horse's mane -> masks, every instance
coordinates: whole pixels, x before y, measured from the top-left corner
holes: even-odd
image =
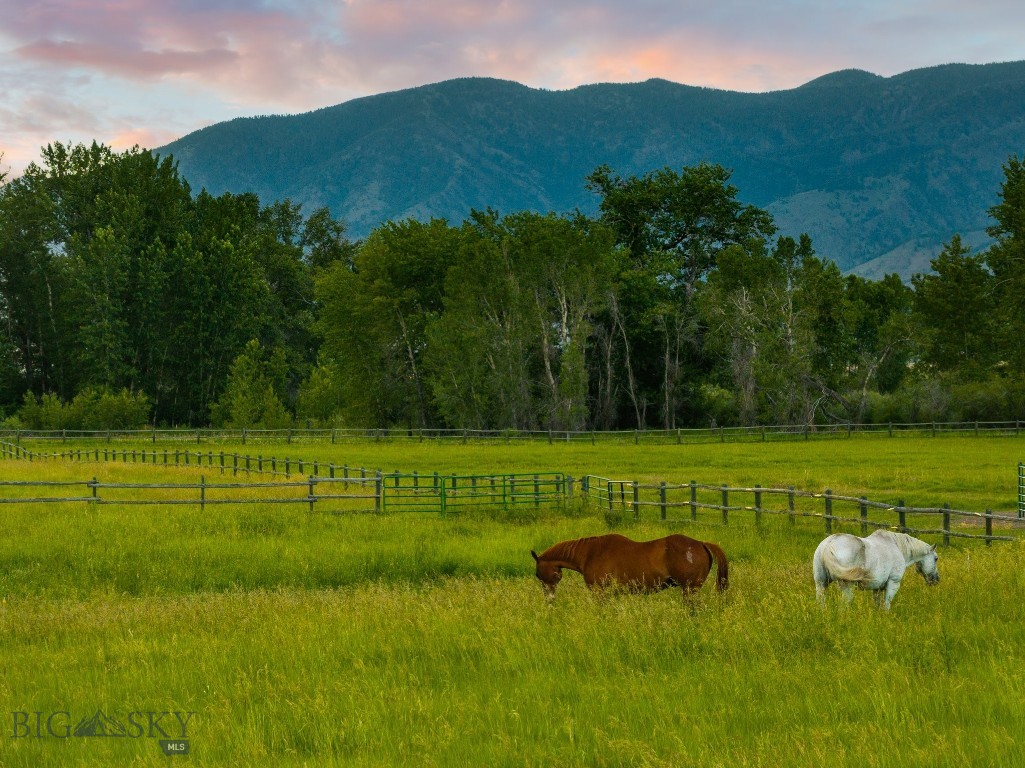
[[[598,536],[592,536],[583,538],[560,542],[550,547],[540,554],[539,559],[546,560],[562,560],[570,562],[577,562],[577,557],[579,550],[583,549],[584,555],[588,554],[592,544],[604,537]]]
[[[584,540],[577,539],[573,540],[563,541],[555,544],[542,552],[539,559],[546,560],[572,560],[579,543]]]
[[[880,529],[876,532],[887,535],[897,546],[906,560],[910,561],[913,559],[923,556],[932,547],[928,543],[904,533],[900,532]]]

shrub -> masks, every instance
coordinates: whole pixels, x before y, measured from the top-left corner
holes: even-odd
[[[76,395],[71,402],[66,403],[54,393],[45,393],[38,399],[30,393],[26,393],[18,418],[26,429],[47,430],[70,429],[78,430],[131,429],[147,426],[152,405],[147,395],[140,392],[132,392],[126,389],[115,392],[104,388],[98,389],[88,388]]]

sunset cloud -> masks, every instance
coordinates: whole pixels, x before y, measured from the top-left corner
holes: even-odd
[[[970,5],[950,0],[900,0],[826,4],[807,0],[770,4],[744,0],[635,0],[630,4],[615,0],[489,0],[301,0],[48,0],[0,0],[0,147],[6,165],[21,169],[48,141],[99,140],[121,149],[125,142],[165,141],[209,124],[242,115],[306,111],[365,95],[463,76],[488,76],[515,80],[531,86],[562,89],[600,81],[638,81],[656,77],[694,85],[750,91],[790,88],[836,69],[856,67],[884,75],[953,61],[978,63],[1024,58],[1020,40],[1025,24],[1025,5],[1007,0],[980,0]]]

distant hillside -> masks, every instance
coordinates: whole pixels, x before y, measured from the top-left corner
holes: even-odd
[[[527,209],[594,212],[597,201],[584,187],[585,176],[602,163],[627,176],[667,166],[677,168],[706,160],[732,168],[743,200],[770,209],[785,234],[810,233],[819,254],[834,260],[844,269],[873,274],[927,270],[929,260],[956,231],[969,243],[985,244],[986,210],[995,202],[1007,157],[1025,151],[1025,62],[984,65],[947,65],[885,78],[854,70],[829,74],[794,90],[749,94],[693,87],[657,80],[636,84],[601,84],[554,92],[491,79],[462,79],[360,99],[301,115],[237,119],[200,130],[156,151],[173,154],[194,189],[205,187],[212,193],[254,191],[266,202],[287,197],[309,207],[326,206],[348,223],[351,235],[362,236],[385,220],[438,216],[461,222],[473,208],[492,207],[503,213]]]

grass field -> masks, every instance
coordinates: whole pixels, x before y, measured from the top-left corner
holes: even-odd
[[[955,542],[940,555],[942,582],[931,588],[910,572],[887,615],[876,611],[863,593],[847,608],[834,595],[824,611],[815,606],[810,557],[822,534],[821,521],[768,518],[764,526],[702,524],[672,528],[721,544],[731,558],[731,589],[723,596],[706,587],[689,606],[673,591],[651,596],[594,596],[570,573],[551,607],[543,601],[528,552],[558,541],[617,529],[639,540],[666,534],[667,525],[610,518],[596,510],[469,511],[444,517],[418,514],[312,515],[303,507],[158,507],[7,504],[0,508],[0,700],[4,705],[0,765],[288,765],[835,766],[1012,766],[1025,764],[1025,613],[1020,543]],[[393,470],[488,472],[557,470],[633,479],[816,487],[932,505],[947,501],[964,509],[1013,509],[1016,465],[1025,452],[1025,439],[941,437],[741,445],[667,446],[352,444],[245,447],[249,451]],[[201,471],[134,465],[0,462],[2,479],[185,479]],[[47,717],[58,736],[99,709],[127,727],[127,737],[54,737],[46,728]],[[157,741],[180,736],[179,720],[162,712],[195,713],[187,722],[190,756],[165,757]]]

